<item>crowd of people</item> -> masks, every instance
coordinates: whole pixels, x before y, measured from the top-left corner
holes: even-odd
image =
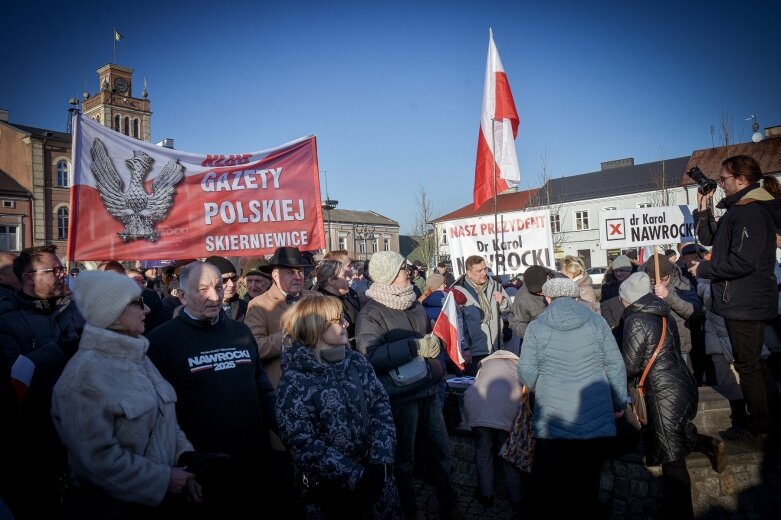
[[[699,385],[740,384],[746,405],[732,428],[719,433],[725,440],[753,440],[781,427],[781,395],[766,362],[769,341],[779,336],[781,270],[774,252],[781,247],[781,189],[750,157],[738,156],[723,161],[720,181],[726,196],[717,206],[726,212],[716,220],[710,194],[700,195],[695,220],[699,241],[640,262],[631,253],[614,258],[599,291],[594,288],[582,258],[565,257],[558,272],[538,265],[506,283],[491,274],[482,256],[467,257],[464,274],[456,279],[444,263],[428,274],[426,266],[391,251],[374,252],[370,261],[354,262],[346,251],[328,251],[320,261],[294,247],[279,247],[271,257],[231,259],[217,255],[153,269],[106,260],[92,270],[64,267],[52,244],[0,255],[0,402],[4,427],[0,428],[0,518],[162,518],[178,513],[198,518],[243,518],[260,503],[290,518],[416,518],[414,479],[422,474],[435,487],[440,519],[463,518],[452,478],[452,455],[443,409],[447,374],[475,378],[464,397],[464,425],[474,429],[478,500],[486,507],[493,505],[495,470],[502,469],[512,509],[524,515],[601,514],[598,498],[600,469],[631,405],[627,389],[643,380],[648,416],[642,431],[647,464],[660,465],[669,496],[665,508],[671,516],[693,518],[691,485],[684,458],[694,450],[708,455],[714,471],[722,472],[727,462],[723,440],[700,434],[694,425]],[[463,367],[449,357],[432,329],[448,296],[456,303]],[[511,440],[521,417],[533,433],[533,462],[528,473],[495,455]],[[521,415],[523,398],[534,414]],[[560,498],[549,501],[551,488]]]

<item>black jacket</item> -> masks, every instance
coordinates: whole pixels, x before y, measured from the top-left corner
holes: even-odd
[[[429,372],[432,377],[422,380],[420,384],[407,387],[395,386],[389,374],[391,370],[412,360],[418,356],[418,346],[414,340],[421,338],[430,330],[430,322],[421,304],[417,301],[407,310],[392,309],[370,299],[358,314],[356,329],[356,341],[358,349],[366,355],[378,378],[385,388],[392,403],[411,401],[432,395],[436,392],[444,371],[443,367],[439,374]]]
[[[774,274],[776,243],[776,224],[781,218],[781,200],[775,200],[756,183],[732,195],[721,200],[717,206],[727,210],[717,223],[710,209],[703,212],[694,211],[694,219],[699,239],[704,244],[713,246],[711,260],[700,262],[696,276],[712,280],[713,311],[726,319],[741,320],[772,320],[778,315],[778,290]]]
[[[333,294],[322,288],[317,288],[318,293],[338,299],[342,306],[342,314],[348,323],[347,331],[350,346],[354,349],[356,348],[356,327],[357,317],[361,307],[357,293],[350,288],[349,292],[346,295],[340,296]]]
[[[639,382],[643,372],[659,343],[662,331],[662,317],[667,316],[667,334],[660,352],[651,368],[645,381],[645,398],[649,420],[644,432],[647,465],[656,465],[682,459],[695,448],[697,440],[697,430],[692,421],[697,413],[698,393],[696,382],[687,367],[681,353],[679,336],[675,320],[670,315],[670,306],[653,294],[647,294],[626,308],[624,316],[623,343],[622,353],[630,385]]]

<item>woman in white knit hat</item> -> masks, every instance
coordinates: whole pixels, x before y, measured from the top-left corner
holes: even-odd
[[[662,517],[693,518],[691,483],[685,459],[691,451],[700,451],[709,457],[713,470],[720,473],[725,468],[727,461],[724,443],[719,439],[699,434],[693,422],[697,412],[698,400],[697,385],[684,360],[676,321],[672,319],[670,306],[652,292],[651,278],[644,272],[636,272],[625,280],[619,288],[619,296],[625,307],[622,352],[629,384],[637,384],[647,370],[643,384],[648,421],[642,430],[647,466],[662,466],[662,475],[668,491],[668,498],[665,502],[665,511],[660,511]]]
[[[186,494],[190,500],[200,501],[200,489],[193,474],[177,466],[179,456],[194,449],[177,424],[175,410],[176,394],[147,357],[148,340],[143,336],[145,315],[150,309],[143,304],[140,287],[128,277],[114,272],[89,271],[80,273],[74,285],[74,299],[86,323],[77,352],[68,363],[54,388],[52,410],[55,425],[68,454],[69,472],[68,490],[64,506],[66,518],[98,518],[127,519],[140,517],[155,518],[162,509],[160,503],[171,504],[173,499],[164,501],[168,494]]]

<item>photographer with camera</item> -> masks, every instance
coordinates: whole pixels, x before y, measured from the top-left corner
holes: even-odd
[[[693,214],[698,237],[703,244],[712,246],[712,260],[693,263],[689,271],[695,277],[711,280],[713,311],[724,318],[749,416],[746,427],[735,426],[719,434],[730,440],[750,440],[781,426],[781,396],[770,371],[759,355],[764,342],[765,322],[777,317],[777,287],[774,274],[776,229],[781,226],[781,187],[775,178],[763,175],[757,161],[750,156],[740,155],[722,160],[719,181],[726,195],[716,206],[727,211],[717,222],[709,203],[715,191],[711,183],[704,183],[697,177],[703,173],[696,167],[686,173],[701,185],[698,191],[698,208]]]

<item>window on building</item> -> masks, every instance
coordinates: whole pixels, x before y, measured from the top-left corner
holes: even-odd
[[[637,208],[647,208],[652,207],[652,204],[650,203],[638,203],[637,206]]]
[[[114,118],[114,127],[113,129],[118,132],[121,131],[121,118],[119,115],[115,115]]]
[[[56,183],[57,187],[69,187],[69,170],[70,170],[68,162],[64,160],[59,160],[56,165],[56,176],[57,174]]]
[[[338,243],[338,249],[341,250],[346,250],[347,248],[347,237],[345,236],[339,236]]]
[[[575,211],[575,227],[577,231],[584,230],[589,230],[589,216],[588,211]]]
[[[57,235],[58,239],[62,240],[67,239],[68,233],[68,229],[69,211],[67,207],[60,207],[57,211]]]
[[[0,250],[5,251],[20,251],[19,236],[19,225],[9,225],[0,225]]]
[[[390,237],[384,237],[384,251],[390,251]]]
[[[553,233],[559,233],[561,232],[561,228],[560,215],[558,214],[551,214],[550,217],[550,221],[551,229]]]
[[[139,121],[137,118],[133,120],[133,137],[138,139],[140,134],[139,133]]]
[[[100,115],[96,115],[98,116],[95,116],[95,121],[98,123],[102,122],[101,121]]]
[[[124,133],[125,135],[129,135],[130,127],[130,120],[129,116],[126,116],[124,119]]]
[[[447,245],[448,243],[447,231],[444,227],[442,230],[442,242],[441,240],[442,245]]]
[[[372,253],[377,252],[379,249],[379,239],[375,238],[375,239],[371,241],[372,249]]]
[[[360,242],[359,240],[359,252],[362,254],[366,254],[366,242],[365,240],[361,240]]]

